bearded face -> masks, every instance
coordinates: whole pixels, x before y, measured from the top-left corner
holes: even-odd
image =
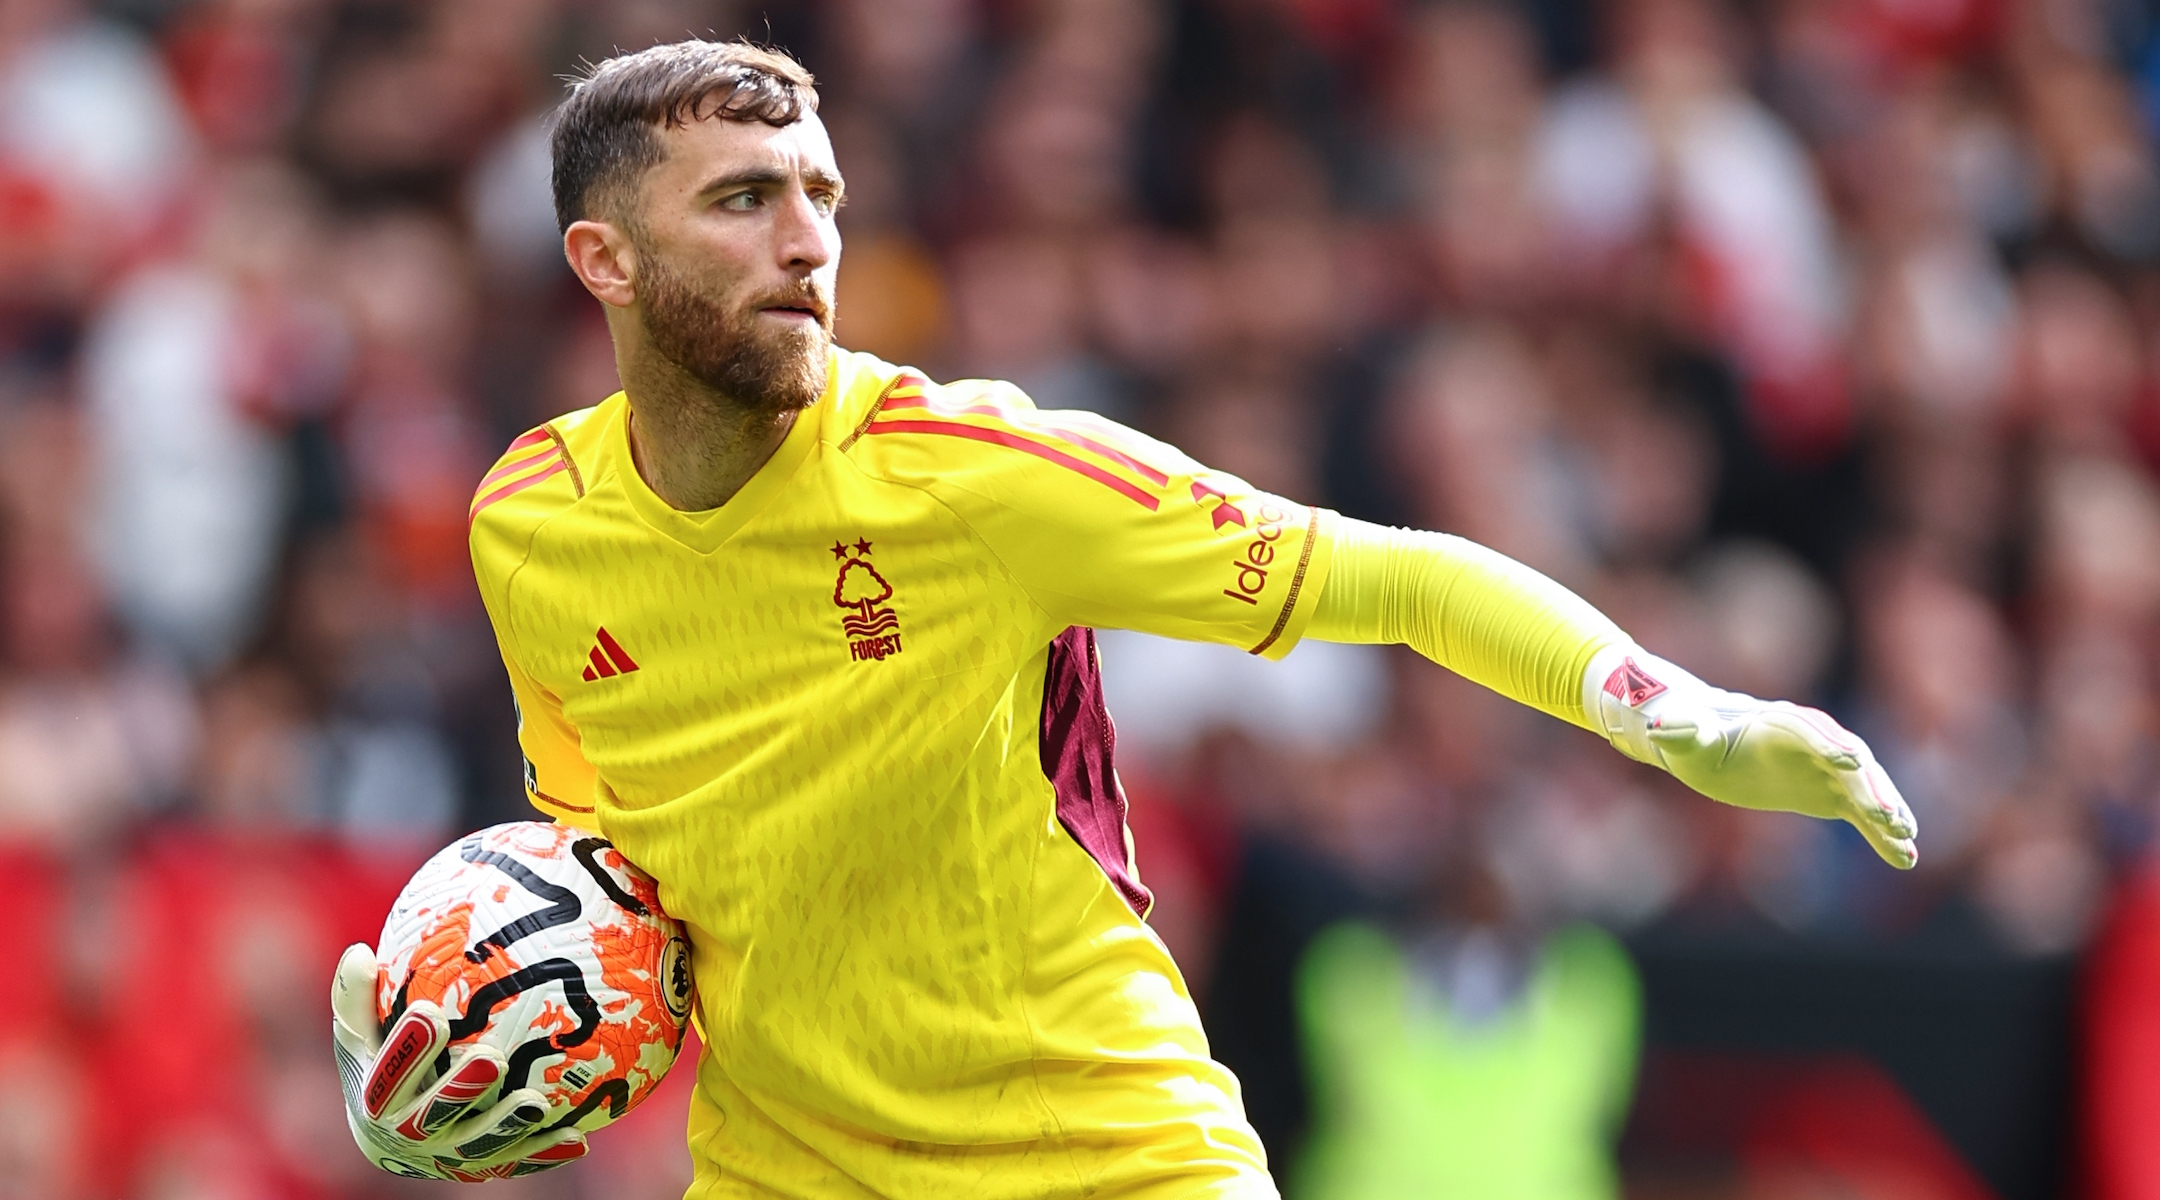
[[[815,279],[805,278],[789,289],[730,298],[723,287],[705,283],[674,268],[664,255],[639,238],[638,259],[641,271],[638,287],[646,328],[656,350],[673,364],[742,407],[775,416],[809,407],[824,391],[832,340],[833,301]],[[801,309],[814,319],[784,319],[763,315],[770,309]]]

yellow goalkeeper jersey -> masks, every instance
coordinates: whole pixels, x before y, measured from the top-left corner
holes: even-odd
[[[690,1125],[698,1197],[1274,1196],[1233,1076],[1213,1061],[1180,973],[1143,918],[1149,903],[1127,831],[1090,627],[1121,627],[1284,655],[1302,634],[1329,566],[1331,514],[1267,495],[1130,430],[1087,414],[1039,411],[1011,385],[974,381],[941,386],[867,356],[837,351],[828,388],[757,475],[719,510],[681,513],[652,493],[631,462],[622,394],[520,436],[479,487],[472,506],[472,557],[518,701],[529,798],[546,815],[599,830],[659,881],[664,905],[690,929],[704,1043]]]

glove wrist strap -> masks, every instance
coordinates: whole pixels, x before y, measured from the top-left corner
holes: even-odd
[[[1599,650],[1585,671],[1581,684],[1584,710],[1591,722],[1619,752],[1637,761],[1663,766],[1663,760],[1649,738],[1650,728],[1675,691],[1706,688],[1692,674],[1630,642],[1618,642]]]

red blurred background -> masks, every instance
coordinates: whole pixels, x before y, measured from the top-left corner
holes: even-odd
[[[1402,1103],[1445,1126],[1474,1078],[1527,1080],[1554,965],[1586,926],[1623,951],[1579,996],[1610,1052],[1576,1082],[1615,1099],[1587,1110],[1526,1098],[1512,1129],[1618,1171],[1588,1190],[1649,1196],[2116,1197],[2160,1190],[2160,893],[2147,875],[2160,803],[2160,168],[2160,8],[2151,0],[272,0],[0,0],[0,913],[0,1198],[324,1198],[436,1191],[371,1172],[345,1140],[322,996],[337,949],[372,935],[404,875],[455,833],[522,814],[510,702],[463,550],[470,489],[511,436],[616,386],[599,312],[563,268],[548,198],[544,116],[578,62],[692,33],[753,34],[810,64],[848,182],[840,340],[937,375],[1011,378],[1047,407],[1092,407],[1291,497],[1482,540],[1577,587],[1653,649],[1724,685],[1823,704],[1872,740],[1920,813],[1924,865],[1895,876],[1843,828],[1724,810],[1402,652],[1309,645],[1272,670],[1233,654],[1109,636],[1103,645],[1155,926],[1183,965],[1292,1196],[1394,1195],[1357,1170],[1469,1170],[1346,1117],[1378,1075],[1340,1033],[1358,994],[1307,949],[1346,919],[1375,927],[1404,963],[1399,1033],[1432,1037]],[[683,1075],[571,1171],[490,1187],[499,1196],[672,1197],[686,1182]]]

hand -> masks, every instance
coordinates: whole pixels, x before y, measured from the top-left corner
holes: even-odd
[[[1917,863],[1915,817],[1865,743],[1819,710],[1713,688],[1677,666],[1628,644],[1601,650],[1584,677],[1585,707],[1615,746],[1630,757],[1661,767],[1698,792],[1734,806],[1843,820],[1854,826],[1885,861],[1903,870]]]
[[[378,960],[371,947],[357,943],[344,951],[332,983],[333,1035],[350,1128],[362,1152],[380,1168],[407,1177],[473,1182],[531,1174],[582,1158],[588,1146],[579,1130],[535,1130],[548,1112],[542,1093],[525,1087],[487,1103],[508,1066],[501,1052],[489,1046],[449,1047],[449,1019],[433,1002],[413,1002],[384,1038],[377,1012]],[[448,1067],[438,1079],[432,1064],[448,1048]]]

